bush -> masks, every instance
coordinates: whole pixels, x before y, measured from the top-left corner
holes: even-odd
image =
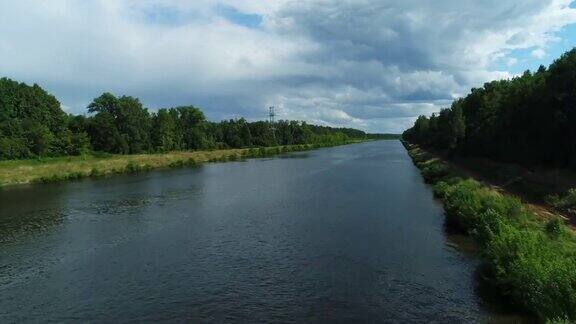
[[[537,227],[530,225],[535,217],[526,210],[518,198],[502,195],[481,185],[474,180],[466,180],[451,186],[446,183],[438,186],[444,194],[448,216],[455,220],[471,233],[480,245],[483,254],[494,273],[494,279],[505,293],[543,318],[556,318],[567,316],[576,320],[576,263],[569,253],[552,241]],[[546,232],[557,239],[562,236],[564,224],[557,219],[549,222],[546,226]]]
[[[142,169],[139,164],[138,164],[133,161],[129,161],[125,168],[125,172],[128,173],[138,173],[142,171]]]
[[[576,188],[569,190],[566,194],[562,196],[556,195],[551,195],[546,198],[546,202],[555,208],[572,214],[576,214]]]
[[[22,138],[12,138],[14,139],[6,138],[0,138],[0,160],[22,159],[31,157],[32,154],[27,146],[26,139]]]
[[[439,182],[437,182],[433,187],[433,192],[435,197],[438,198],[445,198],[445,196],[450,187],[450,186],[447,182],[441,181]]]
[[[92,177],[96,178],[104,176],[104,173],[102,171],[95,167],[93,167],[90,173],[90,177]]]
[[[248,156],[253,157],[255,157],[259,155],[259,153],[257,149],[255,148],[251,148],[246,152],[248,152]]]
[[[34,181],[34,182],[41,183],[47,183],[60,182],[72,180],[77,180],[82,179],[88,176],[88,174],[85,174],[81,172],[71,172],[73,173],[63,174],[57,174],[49,176],[41,177],[35,180]]]
[[[442,180],[446,179],[451,173],[449,167],[444,163],[440,162],[436,160],[428,160],[424,162],[416,162],[417,167],[421,169],[421,172],[424,178],[427,183],[435,183]]]
[[[481,253],[492,273],[492,279],[503,294],[510,297],[517,303],[544,319],[576,320],[576,253],[573,236],[568,233],[562,220],[558,218],[552,219],[543,226],[532,212],[526,209],[518,198],[501,194],[471,179],[466,180],[450,177],[450,171],[440,162],[432,160],[422,160],[415,163],[421,168],[425,177],[434,181],[434,195],[443,200],[448,219],[457,224],[473,236],[479,244]],[[570,192],[567,196],[558,200],[564,202],[569,202],[572,196],[576,197],[576,192]]]
[[[545,230],[548,235],[552,238],[556,239],[562,236],[566,233],[566,229],[563,220],[558,217],[556,217],[547,222],[547,223],[545,227]]]
[[[541,232],[531,229],[521,229],[509,224],[502,224],[497,235],[493,235],[487,246],[485,254],[489,256],[491,265],[495,272],[495,278],[498,284],[505,287],[508,294],[534,312],[542,318],[559,318],[568,317],[576,320],[576,261],[564,254],[563,249],[549,239]]]

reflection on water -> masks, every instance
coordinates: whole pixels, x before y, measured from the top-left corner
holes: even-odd
[[[462,253],[475,258],[478,252],[478,247],[472,237],[466,234],[464,230],[457,225],[445,220],[444,225],[444,230],[446,238],[446,244],[450,247]]]
[[[62,187],[55,187],[48,185],[43,188],[35,189],[33,197],[30,197],[30,192],[27,187],[6,188],[0,189],[0,244],[14,240],[20,235],[36,233],[45,230],[62,222],[64,217],[62,207],[66,189]]]
[[[297,153],[283,154],[279,155],[278,158],[283,159],[306,159],[311,157],[311,154],[308,152],[295,152]]]
[[[442,211],[399,142],[372,142],[362,144],[286,155],[274,158],[206,165],[202,168],[187,168],[113,177],[99,180],[26,187],[0,191],[0,222],[5,240],[0,245],[0,322],[123,322],[127,321],[212,322],[443,322],[504,322],[513,317],[489,305],[480,296],[475,274],[479,262],[465,238],[446,230]]]

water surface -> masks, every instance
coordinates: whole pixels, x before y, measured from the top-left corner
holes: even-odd
[[[399,322],[485,322],[500,318],[478,296],[475,274],[478,262],[474,254],[462,249],[459,242],[445,233],[443,212],[399,142],[381,141],[293,154],[276,158],[207,165],[194,169],[180,169],[114,177],[93,181],[5,188],[0,191],[0,322],[77,321],[104,322],[146,321],[251,322]]]

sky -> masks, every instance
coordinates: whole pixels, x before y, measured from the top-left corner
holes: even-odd
[[[0,77],[8,77],[22,82],[39,84],[59,99],[63,108],[69,113],[84,114],[90,101],[104,92],[138,97],[150,110],[181,105],[193,105],[201,108],[211,121],[244,117],[250,120],[266,119],[268,106],[275,106],[279,119],[295,119],[317,124],[358,128],[371,132],[398,133],[410,126],[418,115],[436,112],[485,82],[514,76],[550,63],[572,47],[576,40],[576,5],[570,0],[175,0],[1,0],[0,5]]]

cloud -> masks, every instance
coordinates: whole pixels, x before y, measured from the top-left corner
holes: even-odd
[[[497,70],[497,62],[506,62],[511,66],[519,63],[510,53],[519,49],[534,49],[531,56],[542,59],[546,45],[557,40],[557,32],[564,26],[576,22],[576,11],[570,7],[572,0],[489,0],[481,2],[470,0],[425,2],[417,0],[275,0],[50,0],[4,0],[0,6],[0,70],[4,75],[23,81],[39,83],[55,94],[71,112],[82,113],[90,100],[104,91],[139,96],[151,109],[180,104],[194,104],[202,107],[213,120],[245,116],[251,119],[263,119],[269,105],[278,105],[280,118],[299,119],[328,125],[357,127],[372,131],[400,131],[409,125],[418,114],[428,114],[448,105],[450,101],[489,80],[512,76],[508,71]]]
[[[536,49],[531,52],[531,56],[536,59],[541,59],[545,57],[546,56],[546,52],[542,49],[538,48],[539,49]]]
[[[506,65],[509,67],[516,65],[518,63],[518,59],[513,57],[511,57],[506,60]]]

